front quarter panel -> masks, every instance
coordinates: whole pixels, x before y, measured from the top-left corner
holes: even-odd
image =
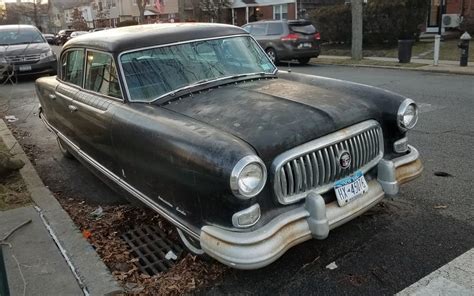
[[[178,217],[195,226],[201,227],[204,223],[231,226],[231,217],[234,212],[245,207],[245,202],[240,201],[230,192],[229,185],[230,174],[234,166],[243,156],[255,154],[254,150],[244,142],[233,136],[187,117],[154,105],[139,103],[124,104],[115,112],[111,129],[113,145],[121,166],[122,178],[128,183]]]

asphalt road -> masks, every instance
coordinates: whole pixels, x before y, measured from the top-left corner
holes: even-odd
[[[419,149],[426,169],[420,178],[404,186],[398,198],[386,201],[361,217],[331,232],[329,238],[323,241],[312,240],[291,249],[278,261],[266,268],[254,271],[230,270],[210,288],[200,291],[204,294],[238,293],[247,294],[295,294],[342,295],[351,294],[380,295],[396,293],[474,246],[474,204],[473,200],[474,160],[472,154],[474,143],[474,76],[436,74],[423,72],[330,66],[292,66],[292,71],[354,81],[384,88],[406,95],[419,103],[421,112],[418,125],[409,135],[409,142]],[[34,92],[33,80],[21,80],[17,85],[1,86],[0,95],[0,111],[5,115],[14,115],[19,119],[10,125],[17,133],[24,148],[35,157],[36,168],[46,184],[54,192],[62,192],[65,197],[83,198],[93,203],[119,203],[120,199],[77,162],[63,158],[56,146],[55,140],[39,120],[36,113],[38,102]],[[332,271],[325,267],[333,261],[338,267]]]

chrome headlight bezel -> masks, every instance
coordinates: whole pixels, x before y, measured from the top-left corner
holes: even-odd
[[[267,177],[267,172],[266,167],[262,160],[258,157],[254,155],[248,155],[239,160],[233,169],[230,178],[230,187],[233,194],[237,197],[241,199],[249,199],[259,194],[264,187],[266,183]],[[241,174],[245,168],[250,165],[256,165],[260,168],[261,172],[261,179],[256,187],[250,192],[246,192],[241,188],[240,183]]]
[[[400,130],[404,132],[413,128],[416,124],[418,120],[418,113],[419,115],[418,107],[415,102],[411,99],[405,99],[400,105],[397,112],[397,124]],[[404,118],[407,114],[406,115],[407,111],[412,107],[414,111],[414,115],[412,120],[408,123],[405,122]]]

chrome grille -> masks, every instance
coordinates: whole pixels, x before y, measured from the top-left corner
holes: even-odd
[[[39,54],[35,54],[33,55],[22,55],[10,56],[6,56],[5,59],[10,63],[32,63],[39,61],[40,57],[40,55]]]
[[[273,163],[272,168],[274,176],[274,191],[280,203],[289,204],[306,197],[308,191],[314,191],[319,194],[323,193],[331,189],[336,181],[353,173],[359,169],[364,173],[377,164],[383,156],[383,136],[381,128],[377,121],[369,120],[341,130],[294,148],[278,156]],[[339,164],[339,157],[344,150],[351,154],[351,161],[347,168],[343,169]]]

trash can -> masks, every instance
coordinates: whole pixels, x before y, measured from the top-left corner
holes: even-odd
[[[414,41],[415,40],[398,40],[398,55],[399,63],[410,63],[411,59],[412,52],[412,48]]]

